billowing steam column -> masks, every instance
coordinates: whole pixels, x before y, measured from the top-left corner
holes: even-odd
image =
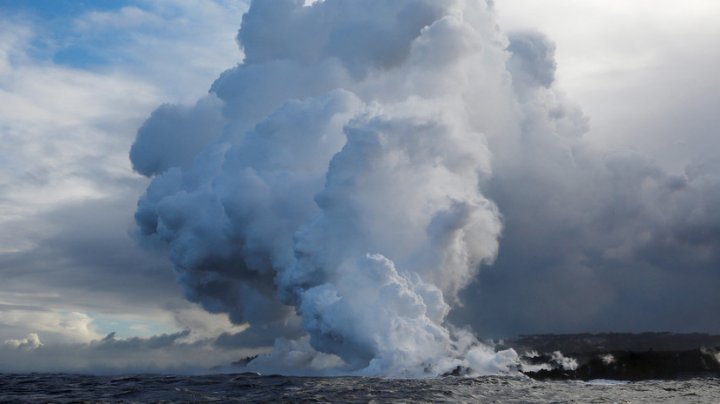
[[[497,353],[479,343],[467,332],[450,329],[444,322],[450,306],[483,264],[492,262],[497,252],[502,219],[494,203],[482,195],[483,184],[491,177],[492,158],[486,136],[500,136],[517,117],[517,93],[507,69],[507,39],[497,30],[490,7],[483,0],[325,0],[306,5],[304,0],[253,1],[237,38],[245,53],[244,63],[221,74],[206,97],[193,106],[160,106],[142,126],[130,154],[135,170],[154,179],[138,203],[136,218],[142,242],[166,247],[188,298],[213,312],[227,312],[233,321],[251,326],[236,339],[251,345],[275,344],[275,352],[250,363],[260,369],[290,373],[318,371],[379,375],[416,376],[441,374],[461,366],[479,373],[505,371],[517,361],[513,351]]]

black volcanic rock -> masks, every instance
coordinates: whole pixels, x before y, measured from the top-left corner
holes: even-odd
[[[471,374],[471,369],[463,366],[457,366],[451,371],[446,372],[440,376],[443,377],[457,377],[466,376],[470,374]]]
[[[514,340],[507,341],[504,345],[515,349],[519,352],[524,363],[529,365],[524,373],[533,378],[547,380],[577,379],[581,380],[604,379],[627,380],[632,381],[654,379],[683,379],[697,377],[720,377],[720,336],[697,334],[646,333],[642,334],[596,334],[524,336]],[[564,357],[574,359],[578,365],[571,369],[565,368],[557,361],[555,352],[562,352]]]
[[[641,380],[654,379],[683,379],[697,377],[715,377],[720,376],[720,362],[706,351],[697,349],[688,351],[651,351],[643,352],[621,351],[611,353],[614,359],[613,363],[605,363],[599,358],[594,358],[579,366],[576,372],[577,378],[584,380],[597,379]]]

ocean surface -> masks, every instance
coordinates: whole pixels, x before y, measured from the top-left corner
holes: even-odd
[[[331,378],[310,378],[275,376],[234,375],[182,376],[138,375],[128,376],[90,376],[59,374],[28,374],[22,375],[0,374],[0,402],[196,402],[349,402],[364,403],[397,402],[548,403],[720,403],[720,379],[714,378],[695,379],[680,381],[647,381],[630,383],[613,381],[578,382],[574,381],[551,382],[537,381],[525,378],[501,377],[462,378],[454,377],[423,380],[401,380],[351,377]]]

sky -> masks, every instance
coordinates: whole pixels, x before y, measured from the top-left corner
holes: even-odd
[[[136,371],[202,371],[270,348],[269,334],[296,337],[294,329],[280,330],[276,324],[299,319],[262,312],[275,322],[254,320],[255,306],[249,311],[203,292],[177,250],[182,231],[169,243],[137,236],[144,223],[138,201],[165,167],[189,168],[208,141],[194,135],[212,125],[218,102],[208,91],[231,103],[234,75],[220,75],[246,58],[236,37],[249,3],[241,0],[24,1],[0,0],[0,309],[0,371],[87,371],[105,373]],[[489,137],[488,146],[495,153],[493,174],[483,195],[496,203],[503,220],[502,234],[482,235],[499,239],[499,252],[477,252],[482,268],[459,291],[448,320],[458,326],[469,326],[480,338],[544,332],[667,331],[720,333],[717,315],[720,305],[720,219],[714,207],[720,198],[718,112],[720,105],[720,48],[720,4],[712,0],[665,1],[567,1],[495,0],[497,22],[504,33],[515,33],[509,43],[522,64],[523,43],[547,46],[552,61],[552,93],[544,94],[565,109],[571,123],[585,132],[575,154],[589,162],[573,174],[547,163],[555,158],[554,146],[538,141],[537,151],[548,152],[533,165],[515,164],[513,148],[504,158],[502,141]],[[261,47],[268,39],[250,31],[238,40],[248,46],[249,63],[263,64],[275,55]],[[358,101],[335,94],[323,104],[300,107],[314,111],[351,110]],[[364,74],[361,62],[339,52],[339,59],[347,57],[349,76]],[[257,321],[262,332],[245,331],[247,322]],[[277,116],[276,125],[283,125],[283,113],[293,116],[292,106]],[[185,147],[154,133],[176,135]],[[252,112],[243,99],[233,101]],[[449,296],[453,286],[439,286]]]

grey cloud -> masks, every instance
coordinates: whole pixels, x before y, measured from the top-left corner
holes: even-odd
[[[411,41],[420,34],[420,30],[429,25],[445,14],[445,6],[430,0],[385,2],[381,0],[330,2],[309,7],[298,7],[298,0],[283,0],[274,2],[254,2],[248,13],[243,18],[242,26],[237,38],[246,54],[245,64],[256,64],[278,60],[294,60],[306,65],[318,63],[327,58],[339,59],[343,66],[354,74],[364,75],[369,68],[387,68],[398,64],[409,54]],[[280,30],[271,27],[284,27]]]
[[[152,114],[143,124],[138,131],[137,137],[130,151],[130,158],[136,171],[146,176],[157,175],[172,167],[190,167],[196,154],[206,145],[221,134],[224,126],[224,119],[221,114],[222,102],[214,96],[209,96],[200,100],[193,106],[164,105],[155,110]]]
[[[213,344],[225,348],[259,348],[272,346],[277,338],[297,339],[303,336],[304,332],[299,324],[292,326],[283,322],[279,322],[274,324],[258,325],[249,328],[239,333],[224,333],[220,335],[214,340]]]
[[[0,271],[3,277],[3,293],[36,293],[40,296],[50,294],[56,297],[45,297],[43,302],[32,302],[38,304],[68,304],[89,309],[116,312],[144,306],[162,307],[166,302],[175,300],[178,292],[169,265],[156,254],[139,249],[128,235],[131,228],[127,212],[132,208],[132,200],[127,197],[113,200],[88,201],[64,206],[35,218],[23,226],[37,226],[41,223],[45,230],[33,239],[35,246],[25,251],[0,254]]]
[[[638,152],[617,151],[609,154],[597,151],[592,144],[578,137],[588,128],[580,110],[568,103],[556,90],[552,78],[555,68],[552,45],[539,33],[510,34],[508,69],[513,75],[513,83],[527,112],[522,123],[522,141],[508,147],[491,137],[491,149],[496,151],[495,172],[487,187],[488,196],[496,202],[503,216],[504,230],[496,263],[480,272],[475,282],[462,293],[463,307],[456,307],[450,318],[453,322],[471,325],[477,333],[487,336],[510,336],[523,333],[666,330],[716,332],[720,330],[713,316],[720,310],[720,299],[715,291],[720,287],[720,244],[717,237],[720,218],[710,207],[720,202],[720,185],[717,174],[717,154],[698,146],[692,153],[698,158],[679,175],[666,172],[667,162],[655,161]],[[683,137],[705,136],[702,122],[687,122],[684,114],[655,120],[688,128]],[[663,139],[662,131],[654,127],[642,128],[641,137]]]
[[[556,64],[554,55],[555,51],[555,45],[544,35],[540,33],[532,31],[527,31],[523,32],[517,32],[509,34],[509,44],[507,49],[512,53],[508,62],[508,68],[513,76],[513,80],[520,81],[520,86],[542,86],[547,88],[551,86],[555,80]]]
[[[554,113],[552,104],[537,104],[537,97],[547,101],[546,90],[531,86],[525,88],[525,103],[541,114],[526,116],[524,141],[497,161],[495,175],[489,183],[488,194],[498,205],[503,215],[505,227],[496,264],[480,273],[475,283],[463,293],[464,306],[456,309],[450,318],[455,322],[472,325],[476,332],[489,336],[509,336],[517,333],[662,330],[719,332],[713,316],[720,310],[720,299],[715,291],[720,287],[720,249],[717,236],[720,219],[710,207],[720,202],[720,184],[715,170],[716,160],[702,160],[689,165],[683,175],[668,174],[659,164],[636,152],[619,152],[603,155],[582,139],[562,137],[557,125],[538,126],[538,121],[564,119]],[[526,68],[535,73],[536,68],[529,64]]]
[[[133,351],[150,349],[151,350],[167,348],[175,344],[180,340],[189,336],[190,330],[184,330],[176,333],[156,335],[144,338],[138,337],[133,337],[125,339],[118,339],[114,332],[107,335],[99,341],[93,341],[90,345],[99,350]]]

